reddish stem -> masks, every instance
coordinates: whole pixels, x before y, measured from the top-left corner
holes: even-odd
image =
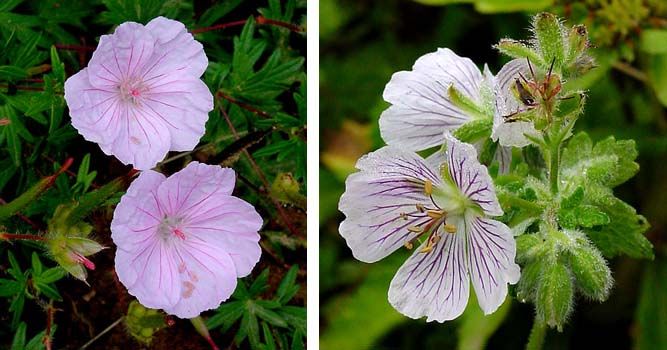
[[[97,48],[90,46],[77,45],[65,44],[55,44],[54,46],[58,49],[75,51],[80,52],[93,51]]]
[[[281,218],[288,229],[293,235],[298,235],[298,231],[296,229],[292,224],[282,206],[269,192],[268,196],[276,208]],[[249,161],[253,169],[257,174],[264,186],[267,191],[270,189],[270,184],[266,177],[261,169],[247,150],[248,149],[244,149],[243,152]],[[227,123],[235,138],[238,140],[239,138],[238,134],[230,119],[228,114],[222,106],[219,107]]]
[[[305,32],[304,28],[294,24],[286,22],[276,20],[268,19],[262,16],[257,16],[255,18],[257,25],[271,25],[280,27],[288,29],[294,32]],[[234,21],[205,27],[192,29],[190,33],[195,34],[216,30],[226,29],[230,27],[243,26],[248,20],[238,20]]]
[[[14,234],[6,233],[2,232],[4,233],[0,233],[0,239],[11,240],[23,240],[42,241],[46,241],[46,237],[30,234]]]
[[[14,215],[16,215],[23,221],[31,226],[33,229],[38,231],[41,230],[41,227],[26,216],[20,213],[18,213]],[[3,205],[7,204],[7,203],[4,199],[0,198],[0,204],[4,204]]]
[[[243,102],[235,99],[230,96],[225,94],[221,91],[220,90],[217,94],[218,96],[247,110],[251,112],[266,118],[272,118],[270,114],[257,108],[253,106]]]

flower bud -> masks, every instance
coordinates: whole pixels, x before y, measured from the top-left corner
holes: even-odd
[[[106,248],[96,242],[87,238],[68,236],[51,232],[48,236],[46,244],[48,251],[53,259],[70,274],[81,281],[86,282],[86,269],[94,270],[95,266],[93,262],[86,257],[92,255]]]
[[[539,288],[537,292],[536,304],[537,318],[551,327],[554,327],[561,331],[563,326],[573,309],[573,287],[572,278],[570,272],[565,265],[555,262],[545,268],[541,277]]]
[[[137,340],[142,343],[147,345],[151,343],[153,334],[167,325],[164,316],[157,310],[145,308],[145,307],[135,300],[133,300],[129,305],[125,319],[125,323],[130,334]]]
[[[578,289],[586,296],[598,301],[602,301],[606,300],[609,294],[613,281],[610,270],[605,260],[594,246],[587,244],[578,247],[570,251],[570,267],[575,277]]]

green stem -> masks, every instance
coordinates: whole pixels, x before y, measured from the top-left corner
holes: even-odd
[[[550,179],[550,185],[551,191],[554,195],[558,193],[558,180],[560,161],[560,156],[561,138],[553,140],[550,149],[550,169],[549,173]]]
[[[535,319],[529,337],[528,342],[526,346],[526,350],[541,350],[543,346],[546,335],[547,328],[545,324]]]

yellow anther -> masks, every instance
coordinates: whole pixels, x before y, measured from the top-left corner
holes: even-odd
[[[399,216],[404,220],[408,220],[408,217],[406,213],[400,213]]]
[[[411,226],[407,227],[408,231],[412,232],[419,233],[423,232],[423,228],[418,226]]]
[[[424,185],[424,190],[425,194],[430,196],[432,193],[432,182],[429,180],[425,180]]]
[[[427,246],[421,249],[420,252],[421,253],[428,253],[432,251],[433,250],[433,246],[431,245],[427,245]]]
[[[423,213],[425,210],[424,206],[421,204],[416,204],[416,208],[419,212]]]
[[[433,245],[435,245],[441,240],[441,236],[436,235],[434,236],[433,236],[431,240]]]
[[[455,225],[451,224],[445,224],[444,227],[445,231],[449,233],[456,233],[457,229]]]
[[[404,244],[405,248],[409,250],[413,249],[413,243],[410,241],[406,241]]]
[[[445,215],[444,211],[440,210],[427,210],[426,212],[427,216],[428,216],[435,219],[439,219],[443,217]]]

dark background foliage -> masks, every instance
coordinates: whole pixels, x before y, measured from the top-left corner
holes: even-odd
[[[549,331],[545,349],[575,348],[648,349],[667,348],[667,234],[666,230],[667,182],[664,172],[667,159],[667,115],[661,95],[667,92],[667,83],[662,75],[667,69],[660,45],[648,44],[647,31],[667,29],[667,9],[663,1],[602,0],[580,1],[512,1],[474,0],[462,5],[426,6],[416,2],[401,0],[376,1],[326,0],[320,2],[320,136],[323,141],[320,146],[320,298],[322,307],[320,317],[321,345],[323,349],[370,349],[461,348],[517,349],[525,346],[534,314],[532,305],[516,302],[506,303],[493,317],[482,318],[474,299],[462,318],[442,324],[411,320],[397,313],[387,302],[388,283],[409,253],[401,250],[379,263],[367,264],[356,261],[338,233],[338,226],[343,217],[337,209],[338,200],[344,189],[344,181],[361,155],[383,145],[377,125],[379,115],[388,105],[382,98],[382,92],[393,72],[410,69],[417,58],[440,47],[449,47],[461,56],[469,57],[480,66],[487,62],[495,74],[507,60],[491,47],[502,38],[527,39],[530,16],[538,10],[550,11],[565,17],[567,25],[583,23],[588,26],[599,65],[581,85],[589,91],[589,100],[576,128],[587,131],[596,141],[612,134],[618,139],[635,139],[639,150],[640,173],[615,191],[618,196],[646,216],[652,226],[646,234],[655,247],[655,261],[637,260],[622,256],[610,260],[615,282],[611,295],[605,303],[598,303],[579,298],[576,302],[574,315],[562,333]],[[453,1],[423,0],[442,5]]]
[[[124,187],[103,198],[95,197],[97,189],[132,170],[111,156],[104,155],[96,144],[85,141],[71,125],[63,97],[63,80],[86,66],[100,35],[112,33],[116,25],[130,20],[145,23],[159,15],[182,21],[204,45],[210,64],[203,78],[216,98],[201,144],[193,152],[171,153],[157,168],[167,176],[183,168],[191,160],[233,167],[238,175],[235,195],[253,204],[266,222],[261,232],[262,257],[251,276],[239,281],[239,286],[229,302],[203,316],[214,340],[223,348],[298,349],[305,347],[306,324],[305,297],[306,260],[305,255],[305,166],[306,110],[305,39],[306,5],[304,0],[194,0],[45,0],[33,1],[9,0],[0,2],[0,198],[7,203],[21,196],[38,181],[56,170],[70,157],[74,164],[40,195],[30,195],[28,203],[8,219],[0,222],[0,233],[44,236],[58,204],[76,204],[87,198],[94,198],[83,220],[93,226],[91,238],[110,248],[90,257],[98,268],[89,272],[87,285],[65,274],[48,255],[38,241],[0,241],[0,349],[42,349],[48,338],[53,349],[75,349],[94,339],[89,349],[151,348],[158,349],[203,349],[210,348],[188,321],[140,310],[114,324],[127,313],[133,299],[117,279],[113,267],[114,247],[108,231],[114,208],[123,192]],[[150,345],[141,344],[134,335],[148,336],[155,331]],[[53,336],[44,338],[44,330]]]

